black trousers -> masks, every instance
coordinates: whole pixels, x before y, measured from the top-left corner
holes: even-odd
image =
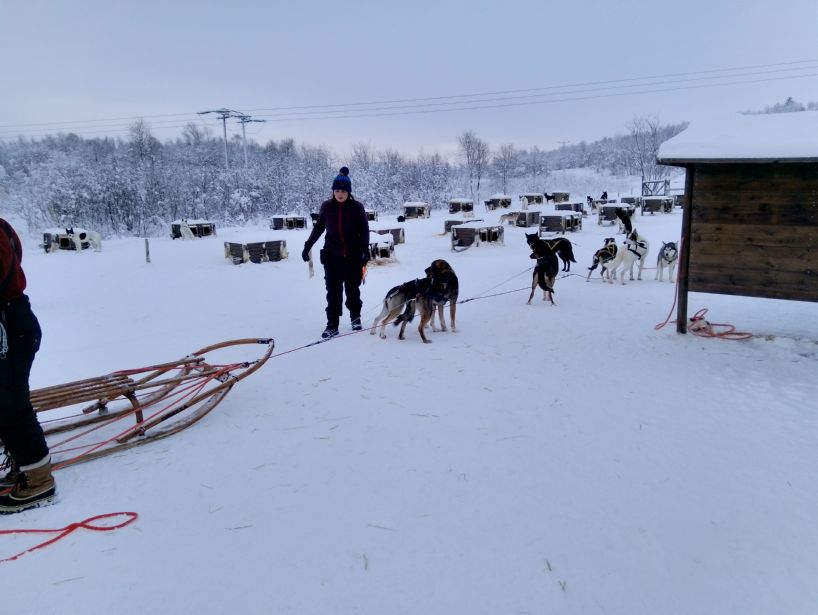
[[[9,302],[0,304],[0,319],[6,331],[7,337],[7,349],[4,356],[0,346],[0,440],[19,466],[29,465],[39,461],[48,455],[48,449],[43,432],[29,399],[29,376],[34,357],[40,346],[41,330],[37,319],[31,310],[28,298],[24,296]]]
[[[344,292],[346,296],[345,304],[352,320],[360,318],[362,305],[360,294],[360,287],[362,279],[362,270],[363,264],[361,258],[339,257],[325,254],[322,249],[321,256],[321,261],[324,267],[327,305],[326,311],[328,324],[337,326],[343,312],[342,303]]]

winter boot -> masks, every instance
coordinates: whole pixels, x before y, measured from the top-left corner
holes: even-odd
[[[362,330],[362,326],[360,317],[356,317],[358,318],[353,318],[351,321],[351,327],[353,331],[360,331]]]
[[[321,336],[322,340],[327,340],[338,335],[339,333],[337,324],[328,323],[326,327]]]
[[[7,459],[7,463],[2,465],[1,467],[9,470],[6,474],[0,477],[0,490],[7,489],[16,485],[21,476],[20,470],[14,459],[9,456]]]
[[[20,478],[10,493],[0,496],[0,514],[7,514],[19,512],[24,510],[41,506],[51,502],[56,494],[56,486],[52,475],[51,460],[49,455],[36,463],[26,466],[20,466]]]

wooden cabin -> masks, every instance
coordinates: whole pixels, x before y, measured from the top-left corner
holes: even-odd
[[[88,238],[88,233],[85,229],[77,228],[72,228],[68,229],[63,228],[59,229],[49,229],[43,232],[43,243],[39,245],[47,253],[59,250],[77,250],[77,239],[79,239],[80,248],[83,250],[90,248],[90,242]]]
[[[677,332],[686,334],[688,323],[688,292],[697,292],[818,302],[818,126],[818,111],[755,115],[735,115],[697,123],[662,145],[657,158],[658,163],[686,168],[686,174],[678,282]]]
[[[501,207],[504,208],[508,208],[511,206],[512,198],[511,196],[500,194],[495,194],[488,199],[484,201],[485,209],[488,211],[493,211]]]
[[[429,218],[431,214],[431,209],[429,204],[424,202],[407,202],[402,205],[403,216],[405,219],[420,218]]]
[[[183,220],[175,221],[171,223],[171,231],[170,235],[172,239],[183,238],[200,238],[216,235],[216,227],[215,222],[202,220]],[[191,235],[187,234],[188,229]]]

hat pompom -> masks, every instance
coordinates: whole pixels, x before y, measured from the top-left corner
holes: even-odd
[[[344,166],[342,166],[339,171],[340,174],[343,175],[347,176],[349,175],[349,171],[348,167]]]

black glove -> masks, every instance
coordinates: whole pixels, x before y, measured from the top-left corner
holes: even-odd
[[[309,248],[305,245],[304,249],[302,251],[301,256],[303,260],[303,261],[307,262],[311,261],[310,260]]]

